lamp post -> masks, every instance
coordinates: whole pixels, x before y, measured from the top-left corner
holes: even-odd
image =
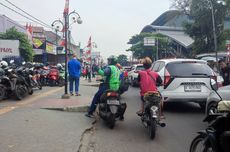
[[[65,99],[68,98],[69,98],[68,92],[68,88],[67,73],[67,67],[68,55],[67,51],[68,53],[68,34],[69,24],[69,20],[70,16],[74,16],[72,17],[73,23],[76,23],[81,24],[82,22],[81,18],[79,14],[76,12],[74,11],[70,13],[64,13],[64,23],[59,19],[60,20],[55,20],[51,25],[53,26],[51,27],[56,27],[57,29],[57,26],[60,30],[60,26],[58,25],[61,25],[62,29],[64,28],[65,45],[65,88],[64,95],[61,97]]]
[[[216,62],[218,62],[218,55],[217,44],[217,40],[216,29],[215,22],[214,9],[213,5],[212,0],[207,0],[211,8],[212,22],[213,30],[214,48],[216,58]],[[221,0],[216,2],[221,3],[224,5],[225,5],[225,2]],[[217,66],[218,67],[217,70],[219,73],[219,67]]]

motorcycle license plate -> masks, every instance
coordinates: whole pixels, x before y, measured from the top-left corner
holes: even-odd
[[[120,105],[120,104],[119,100],[107,100],[107,104],[116,105]]]

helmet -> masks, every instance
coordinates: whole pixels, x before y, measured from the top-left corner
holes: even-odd
[[[109,66],[110,65],[116,65],[117,63],[117,57],[116,57],[113,55],[107,58]]]
[[[57,69],[62,69],[63,67],[59,62],[57,65]]]
[[[122,69],[122,66],[118,63],[115,65],[120,69]]]
[[[1,68],[4,68],[8,66],[8,63],[5,61],[1,61],[0,64]]]

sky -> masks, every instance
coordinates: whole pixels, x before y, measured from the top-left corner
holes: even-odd
[[[72,24],[71,29],[72,37],[76,43],[81,42],[81,48],[84,48],[87,44],[88,40],[91,35],[92,41],[96,43],[97,47],[92,51],[100,51],[103,58],[105,58],[111,55],[116,55],[125,54],[130,56],[130,52],[124,51],[131,47],[127,43],[132,36],[140,33],[144,26],[151,24],[154,20],[167,10],[171,9],[172,0],[69,0],[70,12],[75,10],[80,15],[83,22],[82,24]],[[6,0],[11,2],[28,13],[37,18],[41,20],[47,24],[51,25],[54,20],[58,19],[62,19],[65,1],[66,0]],[[12,19],[17,21],[22,24],[30,23],[32,22],[23,17],[0,5],[0,14],[4,14]],[[8,3],[4,0],[0,0],[0,2],[15,9],[15,8]],[[37,25],[36,23],[32,25]]]

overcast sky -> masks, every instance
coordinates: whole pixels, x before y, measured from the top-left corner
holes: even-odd
[[[93,41],[97,43],[98,47],[95,51],[100,51],[103,57],[106,57],[110,55],[129,54],[125,50],[130,47],[127,43],[130,38],[134,35],[140,33],[143,27],[147,25],[152,23],[157,17],[166,11],[169,10],[172,2],[172,0],[70,0],[70,11],[76,10],[80,15],[83,21],[81,25],[77,24],[73,24],[71,28],[72,30],[72,35],[76,43],[77,42],[81,42],[82,49],[86,45],[88,40],[91,35]],[[64,8],[65,0],[8,0],[32,15],[38,18],[46,23],[50,25],[55,20],[62,17],[63,10]],[[31,22],[6,8],[0,5],[0,13],[5,15],[17,21],[22,24],[24,24],[27,22]],[[0,0],[0,2],[11,7],[16,9],[4,0]]]

